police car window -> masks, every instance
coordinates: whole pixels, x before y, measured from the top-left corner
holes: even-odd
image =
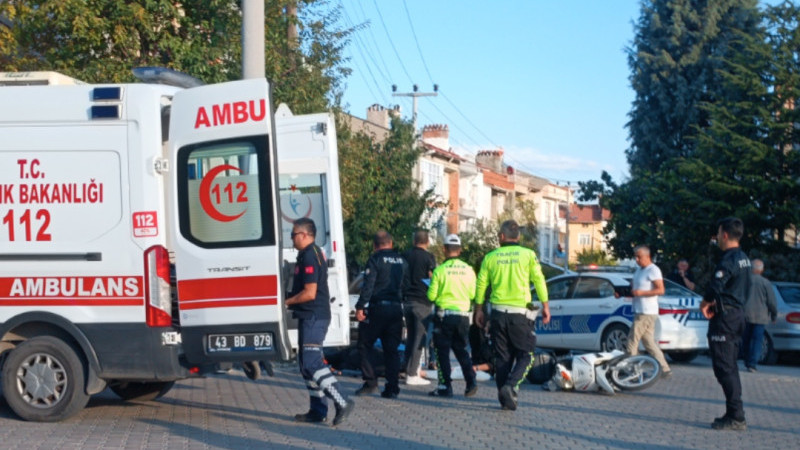
[[[328,203],[325,174],[281,174],[279,182],[281,213],[281,225],[284,248],[293,248],[291,234],[294,220],[305,217],[313,219],[317,230],[315,243],[322,248],[327,243],[329,235]]]
[[[681,286],[674,282],[665,279],[664,281],[665,291],[664,296],[679,297],[692,297],[697,296],[697,294],[688,289]]]
[[[609,281],[598,278],[580,278],[577,284],[573,297],[577,299],[584,298],[604,298],[609,296],[613,296],[614,292],[613,286]]]
[[[557,280],[547,284],[548,294],[549,300],[553,300],[564,299],[568,296],[570,289],[575,281],[574,277],[565,279]],[[533,299],[538,299],[535,289],[532,289]]]

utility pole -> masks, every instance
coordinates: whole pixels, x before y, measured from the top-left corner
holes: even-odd
[[[392,85],[393,96],[398,97],[413,97],[413,112],[412,121],[415,135],[417,132],[417,123],[418,97],[425,97],[430,96],[434,97],[438,95],[438,84],[433,85],[433,92],[426,93],[418,92],[418,87],[415,83],[413,86],[413,92],[407,93],[397,93],[397,85]]]
[[[265,6],[263,0],[241,0],[242,18],[242,79],[265,78],[265,30],[264,26],[265,10]]]

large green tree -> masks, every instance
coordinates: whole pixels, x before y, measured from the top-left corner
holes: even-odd
[[[393,117],[388,138],[381,143],[364,133],[353,133],[344,124],[345,120],[337,120],[340,160],[340,175],[342,182],[342,205],[349,267],[353,272],[362,267],[373,250],[372,239],[376,231],[383,229],[389,231],[394,237],[395,245],[400,251],[409,245],[410,237],[419,225],[422,214],[431,204],[432,192],[428,191],[421,193],[417,182],[413,179],[412,170],[422,150],[415,146],[415,137],[412,123]]]
[[[726,95],[720,71],[737,50],[734,44],[739,35],[757,33],[760,16],[755,0],[649,0],[643,2],[640,18],[635,26],[635,37],[629,52],[632,86],[636,93],[628,123],[631,145],[626,152],[631,176],[620,184],[615,183],[607,173],[602,174],[602,182],[581,183],[584,199],[600,195],[601,204],[613,213],[607,231],[612,236],[611,245],[617,257],[631,257],[634,244],[646,243],[669,259],[685,256],[691,259],[706,252],[698,250],[698,244],[709,241],[716,215],[699,209],[692,196],[699,193],[687,191],[687,175],[677,170],[679,162],[698,158],[698,137],[711,125],[711,112],[707,107]]]
[[[119,0],[8,0],[0,3],[0,14],[10,26],[0,26],[0,71],[54,70],[88,82],[134,82],[131,68],[143,66],[162,66],[187,73],[209,83],[241,79],[241,2],[232,0],[153,0],[134,2]],[[286,7],[298,0],[265,0],[265,65],[267,78],[273,83],[275,103],[286,102],[296,114],[323,111],[340,99],[343,80],[350,72],[343,64],[342,51],[351,30],[339,27],[339,8],[331,7],[326,0],[300,0],[298,18],[286,13]],[[290,23],[295,23],[299,30],[298,42],[288,42],[287,30]]]

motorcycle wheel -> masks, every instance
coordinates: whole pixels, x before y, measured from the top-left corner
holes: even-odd
[[[621,390],[630,391],[636,391],[648,388],[657,381],[661,373],[661,369],[659,363],[653,358],[647,355],[636,355],[625,357],[620,360],[609,369],[608,377],[613,384]]]

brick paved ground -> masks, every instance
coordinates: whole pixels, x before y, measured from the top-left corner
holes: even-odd
[[[674,366],[675,375],[642,392],[611,396],[581,393],[548,392],[535,385],[524,385],[520,397],[520,408],[515,412],[500,411],[492,382],[481,382],[478,397],[440,400],[426,396],[428,386],[404,388],[398,400],[385,400],[376,395],[357,399],[357,408],[348,421],[336,429],[326,425],[293,423],[293,414],[307,410],[307,400],[303,382],[293,366],[279,367],[274,378],[252,382],[240,372],[180,382],[162,400],[146,403],[122,403],[109,390],[93,397],[86,409],[67,422],[51,424],[22,422],[13,415],[4,400],[0,400],[0,447],[25,449],[78,448],[184,449],[221,448],[376,448],[381,450],[419,448],[752,448],[798,448],[800,441],[800,366],[764,367],[758,374],[742,373],[745,404],[749,429],[745,432],[720,432],[709,429],[710,420],[723,412],[723,395],[711,372],[709,359],[701,357],[691,364]],[[360,380],[344,377],[341,382],[350,393],[358,387]],[[456,381],[455,390],[460,393],[464,385]]]

